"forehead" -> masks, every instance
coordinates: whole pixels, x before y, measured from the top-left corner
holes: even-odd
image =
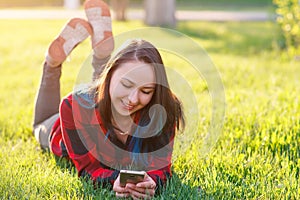
[[[155,75],[153,67],[151,64],[145,63],[138,61],[131,61],[124,63],[120,64],[113,74],[113,79],[127,79],[133,82],[138,85],[143,85],[148,84],[155,83],[156,79],[155,80]]]

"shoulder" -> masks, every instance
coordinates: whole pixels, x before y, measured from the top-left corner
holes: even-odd
[[[99,113],[96,101],[95,100],[95,92],[94,92],[90,90],[77,90],[79,91],[74,91],[70,94],[63,98],[60,109],[60,113],[62,118],[70,118],[70,114],[72,116],[72,120],[77,123],[80,124],[99,124],[101,120],[99,118]]]
[[[73,94],[71,94],[73,93],[69,94],[61,100],[60,109],[60,113],[66,110],[71,110],[72,108]]]
[[[83,107],[87,109],[94,109],[96,107],[96,103],[95,99],[96,95],[96,91],[95,89],[91,89],[87,86],[76,89],[75,89],[72,95],[74,103],[78,103],[81,107]]]
[[[95,91],[91,90],[87,89],[89,88],[83,88],[85,89],[76,90],[69,94],[65,97],[62,99],[61,106],[66,106],[72,109],[73,108],[79,107],[87,109],[94,109],[97,105],[97,104],[95,100]]]

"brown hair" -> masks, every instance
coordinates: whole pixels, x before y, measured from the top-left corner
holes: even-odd
[[[175,128],[175,126],[178,130],[181,126],[184,127],[184,120],[182,107],[181,103],[175,95],[170,90],[164,65],[162,59],[158,50],[150,43],[144,40],[135,39],[130,41],[128,45],[121,50],[114,56],[110,60],[107,64],[100,78],[97,90],[98,94],[97,96],[98,108],[103,122],[105,127],[109,129],[113,127],[111,121],[112,117],[111,104],[111,100],[109,92],[110,82],[113,74],[116,69],[123,63],[131,61],[138,61],[153,65],[156,78],[156,84],[155,88],[154,93],[150,102],[145,107],[140,110],[140,120],[149,121],[149,111],[152,106],[157,104],[163,106],[167,114],[165,123],[162,128],[162,132]]]

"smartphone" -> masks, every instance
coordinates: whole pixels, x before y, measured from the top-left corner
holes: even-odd
[[[139,171],[127,170],[121,170],[120,173],[120,184],[123,188],[126,184],[127,183],[131,183],[135,184],[139,182],[142,182],[144,180],[145,174],[147,172],[143,171]]]

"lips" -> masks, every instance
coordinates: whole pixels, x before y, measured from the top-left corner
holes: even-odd
[[[123,106],[126,110],[131,111],[133,110],[135,106],[128,104],[123,101],[121,101],[123,105]]]

